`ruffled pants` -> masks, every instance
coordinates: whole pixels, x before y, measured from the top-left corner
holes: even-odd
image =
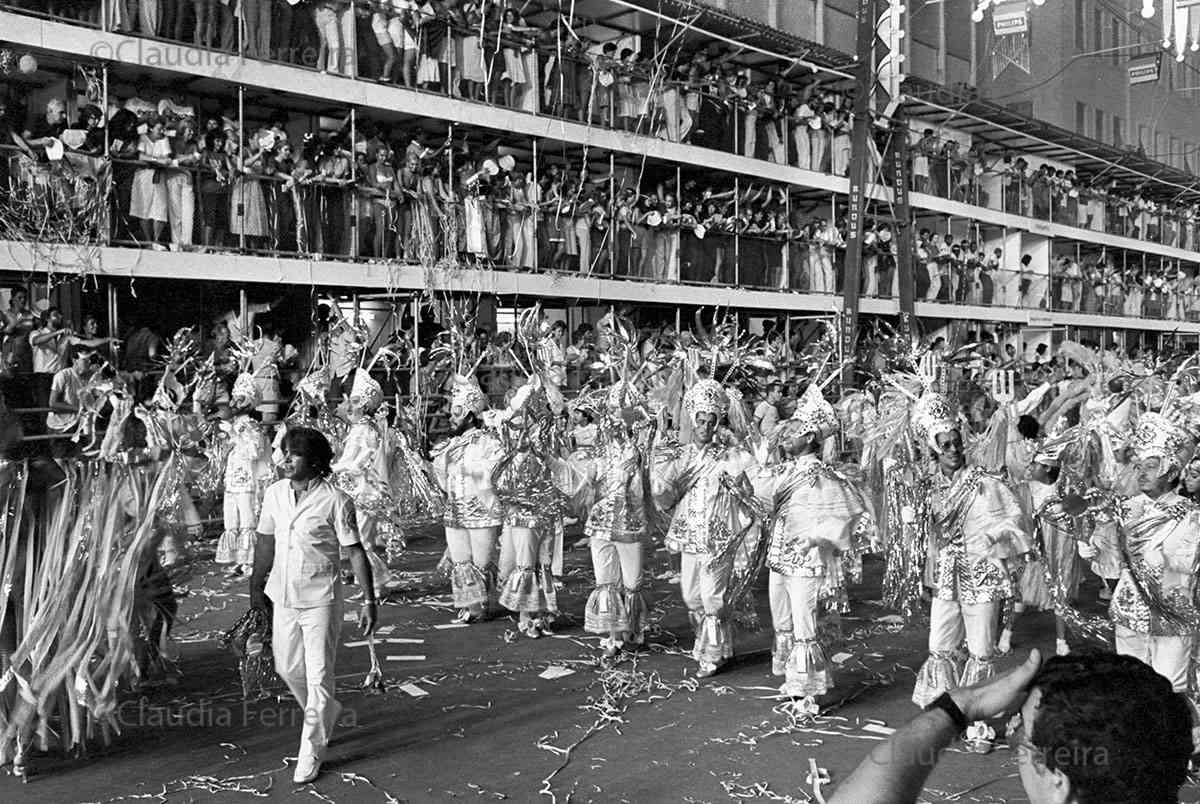
[[[548,526],[540,528],[507,525],[502,529],[499,568],[500,585],[499,604],[510,611],[532,613],[557,611],[556,593],[550,563],[555,528]]]
[[[819,576],[790,576],[771,570],[768,589],[775,636],[772,663],[772,674],[785,677],[785,682],[781,687],[781,693],[793,697],[809,697],[826,693],[833,686],[832,673],[828,666],[824,648],[817,639],[817,610],[819,595],[824,579]]]
[[[446,527],[446,537],[450,562],[450,579],[454,605],[461,610],[485,606],[495,586],[496,569],[494,559],[496,538],[495,528],[462,528]]]
[[[257,497],[253,491],[243,492],[232,492],[226,491],[223,500],[223,532],[218,542],[215,559],[217,563],[227,564],[248,565],[253,563],[257,517]]]
[[[918,672],[912,701],[923,708],[945,692],[960,686],[969,686],[993,677],[995,670],[993,662],[1000,601],[993,601],[970,604],[936,598],[932,601],[929,630],[929,657]],[[968,649],[968,659],[960,670],[956,654],[965,637]]]
[[[717,562],[707,554],[683,553],[681,557],[681,593],[695,633],[693,657],[699,663],[718,664],[734,656],[732,629],[725,606],[725,595],[728,588],[733,568],[731,558]]]
[[[642,545],[638,542],[624,543],[593,537],[589,542],[596,582],[596,587],[587,599],[584,628],[588,633],[607,635],[614,632],[628,634],[629,642],[640,643],[646,628],[647,607],[641,591],[643,556]]]

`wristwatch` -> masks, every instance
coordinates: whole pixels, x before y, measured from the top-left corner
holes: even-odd
[[[947,715],[959,732],[964,732],[968,727],[969,723],[965,715],[948,692],[945,692],[924,708],[925,712],[942,711]]]

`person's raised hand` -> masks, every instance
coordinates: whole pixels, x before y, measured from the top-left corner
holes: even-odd
[[[1040,668],[1041,662],[1040,652],[1036,648],[1031,650],[1025,661],[1019,666],[1002,675],[977,685],[956,689],[949,693],[969,721],[985,720],[1005,715],[1010,715],[1017,711],[1025,699],[1030,683]]]

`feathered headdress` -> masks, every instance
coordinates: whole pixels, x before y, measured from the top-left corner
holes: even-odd
[[[368,368],[362,367],[356,369],[349,397],[350,401],[357,404],[367,413],[373,413],[383,404],[383,393],[381,384],[370,375]]]
[[[451,407],[460,407],[473,413],[480,414],[488,408],[489,404],[488,398],[481,388],[474,376],[454,375],[451,380],[452,384],[450,398]]]
[[[937,436],[944,433],[956,431],[958,427],[957,414],[954,406],[945,395],[928,390],[915,403],[913,417],[913,425],[917,435],[936,451],[940,452],[937,442]]]
[[[261,402],[261,394],[254,380],[254,376],[248,372],[242,372],[236,377],[231,394],[231,400],[241,399],[249,403],[249,407],[257,407]]]
[[[826,400],[817,383],[810,383],[798,403],[794,412],[789,421],[795,423],[802,432],[813,432],[821,439],[827,438],[835,433],[841,425],[836,409]]]
[[[708,379],[701,379],[694,383],[685,394],[683,403],[685,412],[690,420],[694,422],[696,414],[705,413],[715,415],[720,419],[728,413],[730,402],[726,389],[716,380]]]

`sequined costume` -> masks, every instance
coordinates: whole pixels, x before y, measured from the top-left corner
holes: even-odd
[[[494,476],[494,486],[503,506],[503,521],[498,568],[499,604],[510,611],[532,613],[557,612],[557,602],[552,568],[554,539],[561,533],[565,496],[560,490],[563,484],[555,479],[555,462],[538,448],[520,447],[502,459],[497,465]]]
[[[353,499],[360,540],[370,563],[377,597],[385,595],[391,573],[378,551],[387,543],[393,532],[391,516],[395,508],[387,478],[388,458],[384,450],[383,434],[386,430],[386,422],[377,421],[370,413],[364,411],[363,415],[350,425],[340,457],[332,466],[334,485]],[[366,372],[359,368],[355,376]]]
[[[912,700],[923,707],[947,690],[984,681],[994,675],[994,658],[1001,602],[1015,593],[1010,563],[1029,552],[1029,522],[1014,492],[999,478],[976,466],[960,466],[949,478],[938,463],[930,464],[918,487],[927,500],[930,584],[934,590],[929,629],[929,656],[917,674]],[[954,406],[942,395],[926,391],[914,406],[914,427],[921,439],[940,456],[943,451],[937,437],[948,434],[958,440],[957,415]],[[960,672],[955,655],[965,638],[969,657]]]
[[[727,548],[752,524],[751,518],[731,489],[744,480],[746,471],[753,463],[752,455],[741,449],[712,443],[701,445],[691,443],[657,463],[653,479],[654,495],[661,509],[674,511],[665,541],[669,550],[681,553],[681,593],[696,635],[692,657],[703,665],[718,665],[734,655],[733,636],[726,599],[734,563]]]
[[[586,602],[584,626],[586,631],[607,636],[613,633],[624,634],[629,643],[640,644],[647,626],[647,606],[642,592],[643,546],[648,531],[646,465],[643,453],[632,439],[620,436],[607,438],[597,449],[595,456],[584,464],[582,484],[592,488],[594,501],[583,530],[588,539],[596,585]]]
[[[255,528],[265,486],[275,477],[270,458],[270,445],[259,423],[245,413],[234,415],[232,420],[220,426],[228,445],[224,476],[224,529],[217,546],[216,562],[247,566],[253,562]]]
[[[1036,609],[1048,611],[1054,608],[1047,580],[1047,574],[1060,586],[1069,600],[1075,596],[1082,576],[1080,559],[1075,536],[1067,531],[1057,527],[1050,517],[1036,516],[1055,492],[1055,485],[1030,478],[1021,486],[1021,496],[1027,510],[1035,516],[1037,546],[1036,555],[1025,567],[1020,577],[1018,598],[1022,604]]]
[[[824,694],[833,686],[832,673],[817,632],[817,609],[829,576],[838,576],[843,572],[838,556],[851,550],[853,534],[863,525],[870,527],[870,509],[863,495],[848,480],[823,463],[816,454],[805,454],[763,470],[754,480],[755,495],[775,514],[766,556],[770,574],[768,587],[775,633],[772,660],[772,674],[786,678],[780,692],[791,697],[806,697]]]
[[[487,603],[495,584],[495,555],[498,529],[502,522],[502,510],[492,485],[493,472],[502,455],[498,439],[491,429],[473,427],[442,442],[434,448],[432,456],[433,475],[445,495],[444,524],[446,529],[447,551],[451,564],[449,572],[454,603],[457,608],[481,610]],[[456,382],[452,401],[475,414],[482,413],[488,401],[473,379],[459,377]]]

